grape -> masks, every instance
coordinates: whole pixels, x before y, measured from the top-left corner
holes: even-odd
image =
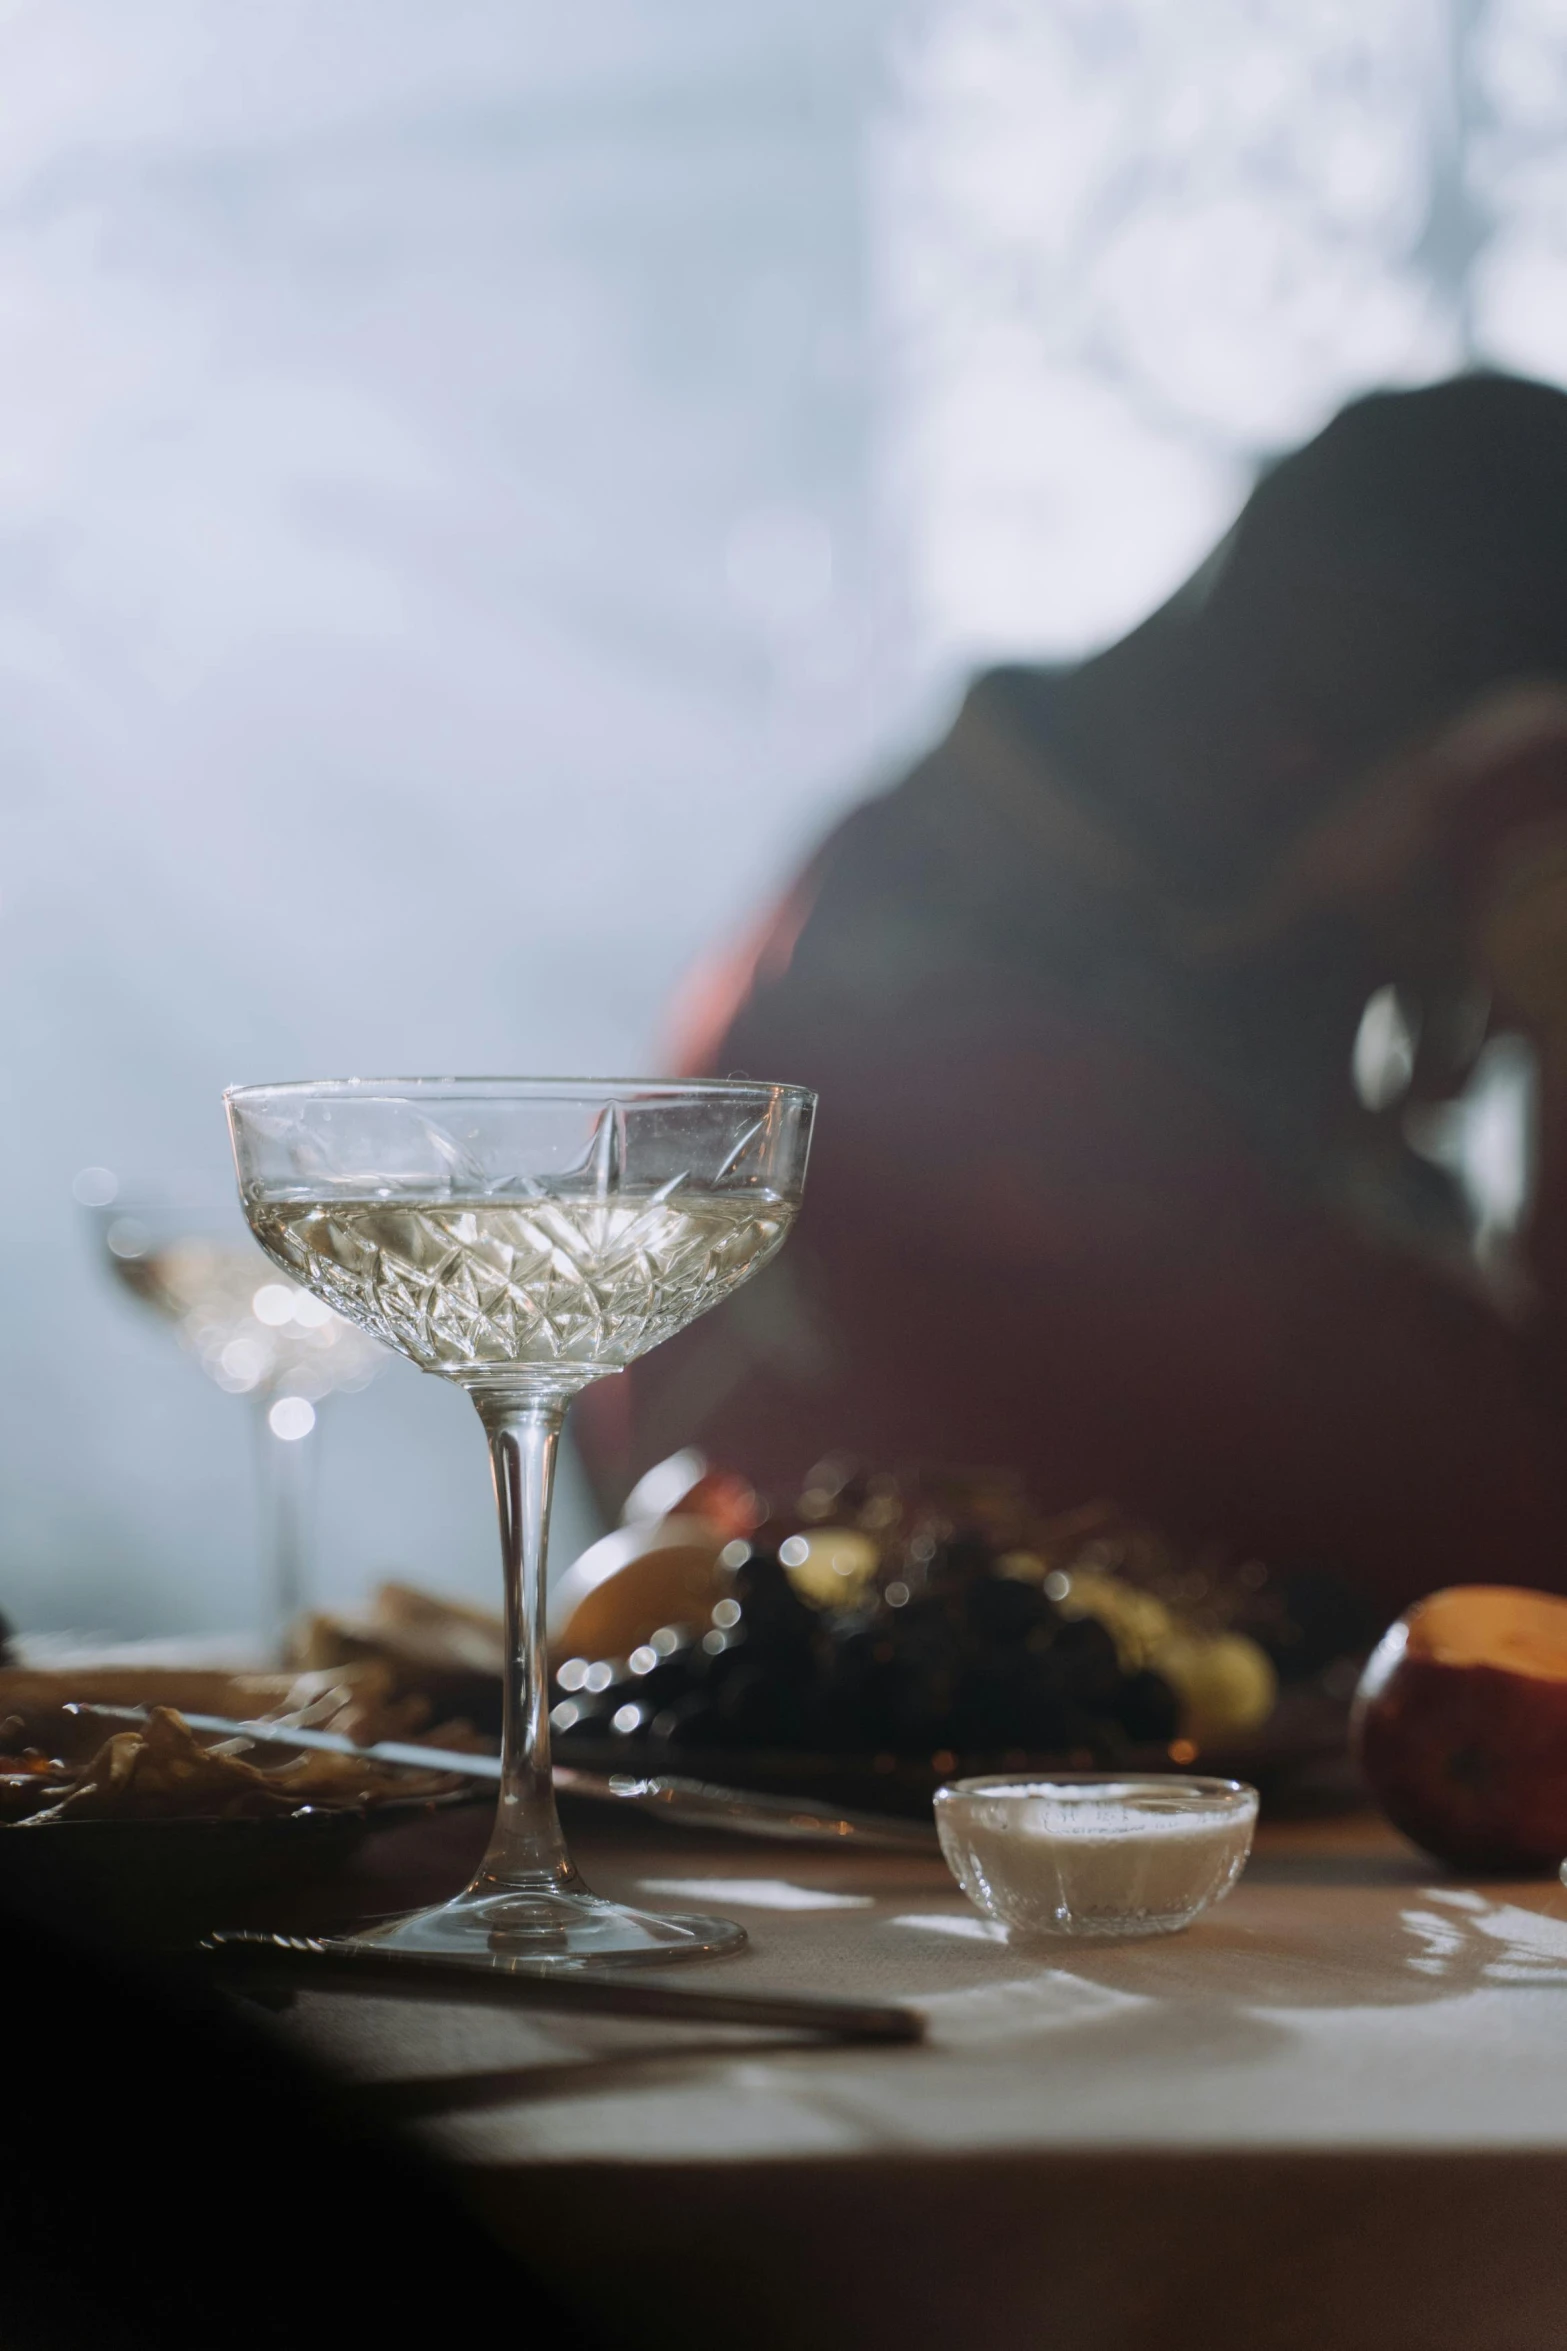
[[[1114,1764],[1138,1746],[1167,1743],[1178,1725],[1176,1694],[1157,1673],[1122,1671],[1111,1634],[1096,1618],[1066,1616],[1039,1583],[998,1571],[999,1543],[981,1530],[932,1521],[883,1540],[881,1578],[845,1609],[817,1609],[801,1597],[778,1553],[801,1521],[777,1519],[725,1556],[733,1581],[708,1626],[661,1631],[652,1643],[594,1673],[600,1689],[556,1706],[557,1734],[566,1748],[583,1739],[662,1750],[745,1748],[928,1757],[945,1749],[973,1757],[1074,1753]],[[813,1474],[801,1513],[816,1524],[869,1494],[887,1524],[884,1487],[825,1463]]]

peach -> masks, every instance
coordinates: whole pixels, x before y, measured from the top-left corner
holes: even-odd
[[[1417,1603],[1389,1629],[1367,1663],[1354,1704],[1353,1735],[1364,1775],[1377,1801],[1397,1827],[1432,1854],[1461,1868],[1533,1872],[1554,1869],[1567,1855],[1567,1599],[1517,1587],[1471,1586],[1444,1589]]]

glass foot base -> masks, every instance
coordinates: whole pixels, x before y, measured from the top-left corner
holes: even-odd
[[[582,1891],[467,1892],[443,1906],[419,1912],[351,1938],[385,1952],[459,1960],[496,1969],[522,1968],[531,1973],[663,1964],[738,1950],[747,1940],[744,1927],[722,1918],[648,1913]]]

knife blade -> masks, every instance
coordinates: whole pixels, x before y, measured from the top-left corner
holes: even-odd
[[[683,1827],[774,1841],[937,1855],[940,1850],[934,1824],[817,1804],[808,1800],[753,1793],[676,1774],[597,1774],[569,1765],[554,1766],[556,1790],[587,1800],[631,1807]],[[361,1745],[340,1734],[265,1721],[233,1719],[181,1710],[183,1720],[194,1730],[402,1768],[457,1773],[494,1784],[501,1780],[499,1758],[393,1740]],[[75,1700],[66,1710],[124,1723],[146,1722],[147,1709]]]

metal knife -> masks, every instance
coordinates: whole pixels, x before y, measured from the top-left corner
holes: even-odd
[[[579,1973],[521,1962],[496,1966],[377,1948],[373,1942],[235,1931],[214,1934],[199,1946],[197,1955],[205,1971],[243,1990],[351,1990],[388,1997],[551,2008],[813,2033],[837,2040],[908,2044],[923,2040],[925,2027],[919,2011],[896,2004],[818,1995],[748,1992],[646,1981],[636,1969],[586,1969]]]
[[[808,1800],[759,1794],[676,1775],[600,1774],[556,1764],[553,1777],[560,1793],[634,1808],[683,1827],[783,1842],[936,1855],[940,1850],[934,1824],[821,1805]],[[457,1773],[494,1784],[501,1778],[499,1758],[396,1741],[359,1745],[340,1734],[263,1721],[246,1721],[178,1710],[192,1730],[333,1754],[400,1768]],[[75,1701],[66,1710],[125,1723],[146,1722],[145,1708]]]

